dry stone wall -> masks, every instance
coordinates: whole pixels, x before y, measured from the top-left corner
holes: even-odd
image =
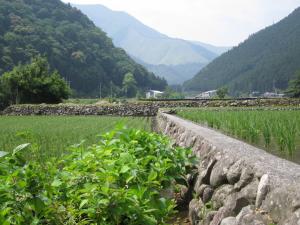
[[[205,99],[193,100],[177,101],[153,101],[152,104],[160,108],[164,108],[185,107],[258,107],[281,106],[300,106],[300,99],[282,98],[278,98],[274,99],[235,99],[223,100]],[[150,102],[146,102],[147,104],[152,103]]]
[[[199,160],[196,174],[192,176],[193,178],[188,188],[194,192],[192,200],[189,203],[189,216],[193,225],[271,225],[300,225],[300,166],[291,162],[279,158],[259,149],[238,140],[234,139],[208,128],[203,127],[175,116],[159,112],[156,122],[156,129],[161,132],[171,137],[177,145],[184,147],[190,147]]]
[[[7,108],[0,114],[9,115],[103,115],[126,116],[156,116],[159,108],[195,107],[266,107],[270,106],[285,107],[285,106],[300,107],[300,99],[283,99],[259,99],[237,100],[202,100],[170,101],[147,101],[135,103],[104,105],[85,105],[67,104],[49,105],[45,104],[35,105],[12,105]]]
[[[157,115],[158,108],[156,106],[145,104],[134,104],[112,105],[75,105],[71,104],[63,105],[65,104],[57,105],[50,105],[42,104],[40,105],[14,105],[7,108],[3,111],[3,115],[13,115],[17,116],[36,115],[84,115],[82,116],[89,115],[97,115],[126,116],[138,116],[149,117]]]

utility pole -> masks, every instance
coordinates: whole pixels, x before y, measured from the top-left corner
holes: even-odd
[[[273,80],[273,89],[274,93],[276,93],[275,80],[274,78]]]
[[[17,84],[16,93],[16,98],[15,103],[18,104],[19,104],[19,93],[18,86]]]
[[[110,95],[111,99],[112,99],[112,80],[110,83],[110,90],[111,88],[110,93],[111,91]]]
[[[101,100],[102,98],[102,83],[100,81],[100,85],[99,96]]]
[[[70,89],[71,89],[71,80],[67,77],[63,77],[64,80]]]

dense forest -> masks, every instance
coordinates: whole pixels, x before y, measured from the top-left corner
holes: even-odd
[[[132,60],[122,49],[114,47],[110,38],[107,37],[105,33],[95,26],[83,13],[69,5],[65,4],[58,0],[45,1],[43,0],[0,0],[0,75],[21,63],[26,63],[39,54],[47,58],[52,69],[56,69],[70,84],[75,91],[76,95],[85,96],[95,96],[99,94],[100,83],[102,86],[102,96],[107,95],[112,91],[120,94],[124,77],[126,73],[132,73],[140,90],[149,88],[158,89],[164,89],[166,85],[166,81],[149,72],[143,67]]]
[[[192,79],[188,81],[184,85],[186,89],[200,91],[204,91],[218,88],[223,86],[227,86],[232,94],[239,95],[242,93],[248,93],[252,91],[261,91],[259,92],[272,91],[275,89],[286,89],[288,85],[289,80],[293,79],[296,71],[300,69],[300,7],[286,18],[276,24],[269,27],[251,36],[247,40],[215,60],[203,69]]]

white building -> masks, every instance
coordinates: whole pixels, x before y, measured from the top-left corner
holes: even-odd
[[[148,99],[153,98],[157,98],[161,96],[164,92],[159,91],[155,90],[148,90],[150,91],[146,92],[146,98]]]
[[[217,90],[212,90],[204,92],[203,92],[196,96],[195,98],[200,99],[211,98],[217,95],[216,92],[217,94]]]
[[[265,92],[263,95],[263,97],[268,98],[280,98],[284,97],[284,94],[279,94],[272,92]]]

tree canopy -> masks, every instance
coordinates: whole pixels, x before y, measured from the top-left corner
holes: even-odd
[[[220,99],[224,99],[225,97],[228,93],[228,88],[226,87],[222,87],[218,89],[216,93],[217,95]]]
[[[131,73],[126,73],[123,80],[123,89],[125,93],[125,96],[128,97],[135,97],[137,92],[137,84],[133,74]]]
[[[297,71],[295,79],[291,80],[289,83],[289,87],[286,92],[287,95],[294,98],[300,98],[300,71]]]
[[[66,83],[61,77],[57,71],[50,72],[49,65],[45,58],[38,57],[33,59],[31,63],[26,65],[19,65],[15,67],[12,71],[4,73],[0,78],[0,94],[6,102],[6,104],[11,103],[58,103],[65,99],[69,97],[70,91],[69,87]]]
[[[20,63],[28,63],[31,59],[39,54],[47,57],[51,69],[57,69],[60,74],[69,81],[76,94],[80,96],[98,96],[100,83],[102,86],[102,95],[109,95],[112,82],[117,91],[122,89],[122,82],[125,74],[129,72],[133,74],[139,89],[144,90],[150,87],[158,89],[164,89],[166,85],[166,81],[149,72],[143,67],[132,60],[122,49],[114,47],[110,38],[108,38],[104,32],[98,28],[83,14],[77,9],[68,4],[64,4],[59,0],[43,1],[45,0],[0,0],[0,75],[11,70]]]

